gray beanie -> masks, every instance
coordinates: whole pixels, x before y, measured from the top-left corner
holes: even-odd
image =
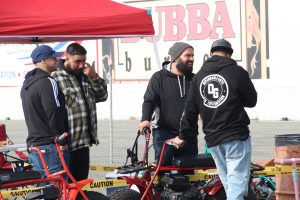
[[[173,63],[175,59],[176,59],[181,55],[184,50],[188,48],[192,48],[192,49],[194,48],[190,45],[186,43],[182,42],[176,42],[169,50],[168,54],[170,55],[171,59],[171,63]]]

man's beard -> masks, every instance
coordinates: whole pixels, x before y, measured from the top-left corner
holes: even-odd
[[[191,75],[193,70],[193,61],[189,61],[183,62],[179,57],[178,62],[176,66],[177,70],[186,76]]]
[[[81,76],[83,74],[83,70],[75,70],[71,69],[71,68],[70,64],[66,64],[65,69],[66,67],[66,70],[68,73],[73,75],[77,77]]]

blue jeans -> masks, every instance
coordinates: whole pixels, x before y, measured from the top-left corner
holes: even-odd
[[[216,164],[218,173],[224,187],[227,196],[227,200],[244,200],[243,196],[247,196],[248,190],[251,162],[251,142],[250,137],[245,140],[236,140],[226,143],[215,146],[210,148],[211,154]]]
[[[50,173],[53,173],[62,170],[62,165],[59,158],[57,150],[54,144],[49,144],[51,145],[47,145],[37,146],[42,152],[44,158],[47,165],[47,167]],[[37,152],[35,151],[31,151],[29,154],[29,161],[32,166],[34,171],[38,171],[41,175],[42,178],[46,178],[47,176],[45,170],[43,166],[40,158]],[[43,185],[45,184],[40,184]]]
[[[168,166],[172,165],[173,158],[176,157],[191,155],[195,155],[198,154],[198,141],[196,137],[194,140],[190,141],[185,141],[188,143],[179,149],[174,148],[173,146],[167,145],[166,144],[165,153],[163,159],[162,167],[163,166]],[[165,140],[173,138],[177,136],[173,134],[169,131],[164,129],[154,129],[153,132],[153,143],[155,151],[155,158],[158,163],[160,157],[163,145]]]

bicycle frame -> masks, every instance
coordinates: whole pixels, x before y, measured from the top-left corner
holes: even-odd
[[[187,167],[181,168],[183,167],[169,166],[161,166],[163,162],[164,153],[165,151],[166,145],[173,145],[172,139],[169,139],[164,142],[159,160],[159,161],[156,168],[157,169],[149,170],[153,172],[154,170],[154,174],[146,188],[141,199],[142,200],[147,199],[145,200],[149,200],[153,199],[153,195],[152,194],[153,192],[158,200],[160,199],[159,194],[155,188],[153,188],[153,183],[155,179],[160,171],[173,171],[171,170],[181,171],[198,170],[203,169],[201,170],[212,168],[210,167]],[[149,191],[152,190],[152,192]],[[211,187],[213,187],[212,185]]]
[[[131,185],[136,185],[138,188],[142,196],[141,200],[151,200],[155,199],[159,200],[160,199],[159,192],[153,187],[153,183],[158,174],[159,171],[169,171],[176,170],[178,171],[187,170],[208,169],[212,167],[191,167],[189,168],[185,167],[185,168],[173,166],[161,166],[163,161],[163,157],[165,152],[165,150],[167,143],[171,144],[171,140],[166,140],[163,145],[160,157],[157,166],[146,166],[146,168],[141,177],[136,176],[139,173],[135,173],[133,177],[123,176],[118,178],[124,179],[129,185],[129,189]],[[150,130],[146,130],[146,143],[141,164],[147,164],[145,161],[148,149],[148,146],[151,134],[150,135]],[[154,172],[154,174],[151,179],[151,173]]]
[[[32,185],[42,183],[46,183],[50,182],[62,192],[60,199],[65,200],[75,200],[78,194],[79,193],[80,193],[84,200],[88,200],[87,196],[85,194],[82,189],[83,187],[84,186],[88,184],[93,182],[93,180],[92,179],[88,179],[82,180],[77,182],[72,175],[68,169],[64,159],[63,156],[62,152],[59,145],[55,143],[56,148],[60,159],[62,164],[63,170],[56,172],[51,174],[48,169],[47,166],[46,162],[43,156],[42,151],[37,147],[33,147],[29,149],[32,151],[36,151],[38,154],[41,160],[43,166],[45,170],[47,177],[45,178],[35,179],[29,180],[25,180],[9,183],[2,184],[0,188],[5,189],[11,188],[28,185]],[[63,178],[62,174],[67,174],[67,175],[73,183],[69,183]],[[0,200],[3,200],[1,193],[0,194]]]

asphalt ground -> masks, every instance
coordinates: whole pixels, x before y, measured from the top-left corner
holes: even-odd
[[[113,121],[112,136],[112,140],[110,140],[110,123],[107,119],[103,121],[98,121],[98,132],[100,144],[91,148],[91,164],[96,165],[123,165],[125,162],[127,153],[126,149],[132,147],[137,133],[137,129],[139,121],[137,120],[123,120]],[[300,134],[300,122],[296,121],[262,121],[252,120],[251,123],[250,128],[252,140],[252,148],[253,150],[252,161],[260,161],[274,158],[275,152],[275,139],[276,135],[287,134]],[[15,144],[25,143],[27,132],[25,121],[21,120],[9,120],[3,121],[3,119],[0,123],[6,125],[6,133]],[[96,180],[106,179],[106,172],[100,172],[90,171],[90,177]],[[201,129],[198,137],[199,145],[199,152],[204,152],[204,143],[202,130]],[[141,156],[143,150],[143,146],[145,142],[145,138],[139,138],[139,155]],[[154,157],[153,148],[150,148],[149,153],[149,162],[154,161]],[[112,151],[109,149],[112,144]],[[199,124],[199,130],[201,128],[201,124]]]

